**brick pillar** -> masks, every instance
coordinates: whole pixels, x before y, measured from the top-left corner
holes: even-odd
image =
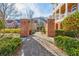
[[[29,34],[29,21],[26,19],[21,19],[20,23],[22,24],[20,24],[21,28],[21,34],[20,32],[21,36],[25,37],[23,36],[28,36]]]
[[[58,30],[58,23],[56,23],[56,30]]]
[[[63,29],[62,23],[60,23],[60,28]]]
[[[48,36],[50,37],[54,37],[55,35],[55,19],[48,19]]]
[[[59,21],[58,24],[58,30],[61,29],[61,26]]]

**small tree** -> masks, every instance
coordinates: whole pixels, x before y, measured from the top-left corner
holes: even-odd
[[[32,9],[28,8],[29,9],[26,8],[25,12],[26,10],[26,14],[27,18],[31,19],[30,20],[31,26],[32,27],[34,26],[32,22],[33,22],[33,19],[32,19],[34,15],[34,11]],[[33,31],[35,31],[33,28],[31,29],[30,33],[31,35]]]
[[[34,13],[34,11],[28,8],[28,10],[26,7],[26,16],[30,19],[32,20]]]
[[[4,26],[3,23],[4,25],[3,20],[0,20],[0,30],[3,29]]]
[[[12,17],[16,17],[20,15],[16,9],[15,8],[15,3],[0,3],[0,11],[2,15],[2,19],[5,20],[11,17],[12,15]]]
[[[3,21],[2,20],[4,27],[4,32],[3,36],[5,33],[5,24],[6,26],[5,22],[6,24],[6,19],[10,19],[8,18],[12,19],[10,18],[14,19],[20,15],[20,13],[18,13],[18,12],[15,8],[15,3],[0,3],[0,10],[1,16],[0,17],[1,17]],[[0,24],[0,26],[1,26],[1,25]]]
[[[74,31],[78,33],[79,29],[79,11],[76,11],[76,12],[72,14],[65,18],[64,19],[62,22],[63,29],[65,30]]]
[[[1,29],[5,28],[4,27],[4,23],[3,20],[0,20],[0,37],[2,37],[1,33]]]

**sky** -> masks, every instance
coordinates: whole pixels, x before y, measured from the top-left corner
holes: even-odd
[[[33,17],[33,18],[38,17],[47,17],[51,15],[52,13],[53,5],[50,3],[25,3],[27,4],[23,3],[18,3],[20,4],[15,4],[16,9],[20,12],[22,13],[22,17],[20,18],[28,18],[27,13],[26,9],[27,10],[30,9],[34,12]]]

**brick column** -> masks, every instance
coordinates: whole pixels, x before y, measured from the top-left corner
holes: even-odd
[[[48,19],[48,36],[50,37],[54,37],[55,35],[55,19]]]
[[[56,23],[56,30],[58,30],[58,23]]]
[[[20,32],[21,36],[23,36],[24,37],[29,35],[29,21],[26,19],[21,19],[20,23],[22,24],[20,24],[21,28],[21,34]]]

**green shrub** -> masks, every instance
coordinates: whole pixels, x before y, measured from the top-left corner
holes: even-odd
[[[45,27],[42,27],[42,30],[40,30],[44,33],[46,33]]]
[[[79,30],[79,11],[77,11],[68,16],[64,18],[65,19],[61,22],[64,30]]]
[[[55,33],[56,31],[56,36],[61,35],[63,36],[64,34],[64,30],[56,30]]]
[[[60,36],[58,35],[63,36],[75,37],[78,35],[78,31],[68,31],[60,30],[56,30],[56,36]]]
[[[4,38],[1,40],[0,41],[0,54],[1,56],[5,56],[12,55],[12,52],[13,54],[15,50],[16,52],[17,47],[19,47],[21,43],[21,39],[19,38],[13,38],[9,37],[11,38]]]
[[[4,28],[4,22],[1,18],[0,21],[0,30]]]
[[[73,56],[79,56],[79,41],[78,41],[75,39],[70,37],[64,36],[57,36],[56,38],[55,36],[55,41],[57,46],[66,52],[68,55]]]
[[[74,37],[76,37],[77,36],[77,32],[75,31],[65,31],[65,36]]]
[[[33,34],[37,31],[34,30],[32,30],[32,34]]]
[[[3,30],[2,28],[1,32],[10,33],[20,33],[20,29],[7,29]]]

